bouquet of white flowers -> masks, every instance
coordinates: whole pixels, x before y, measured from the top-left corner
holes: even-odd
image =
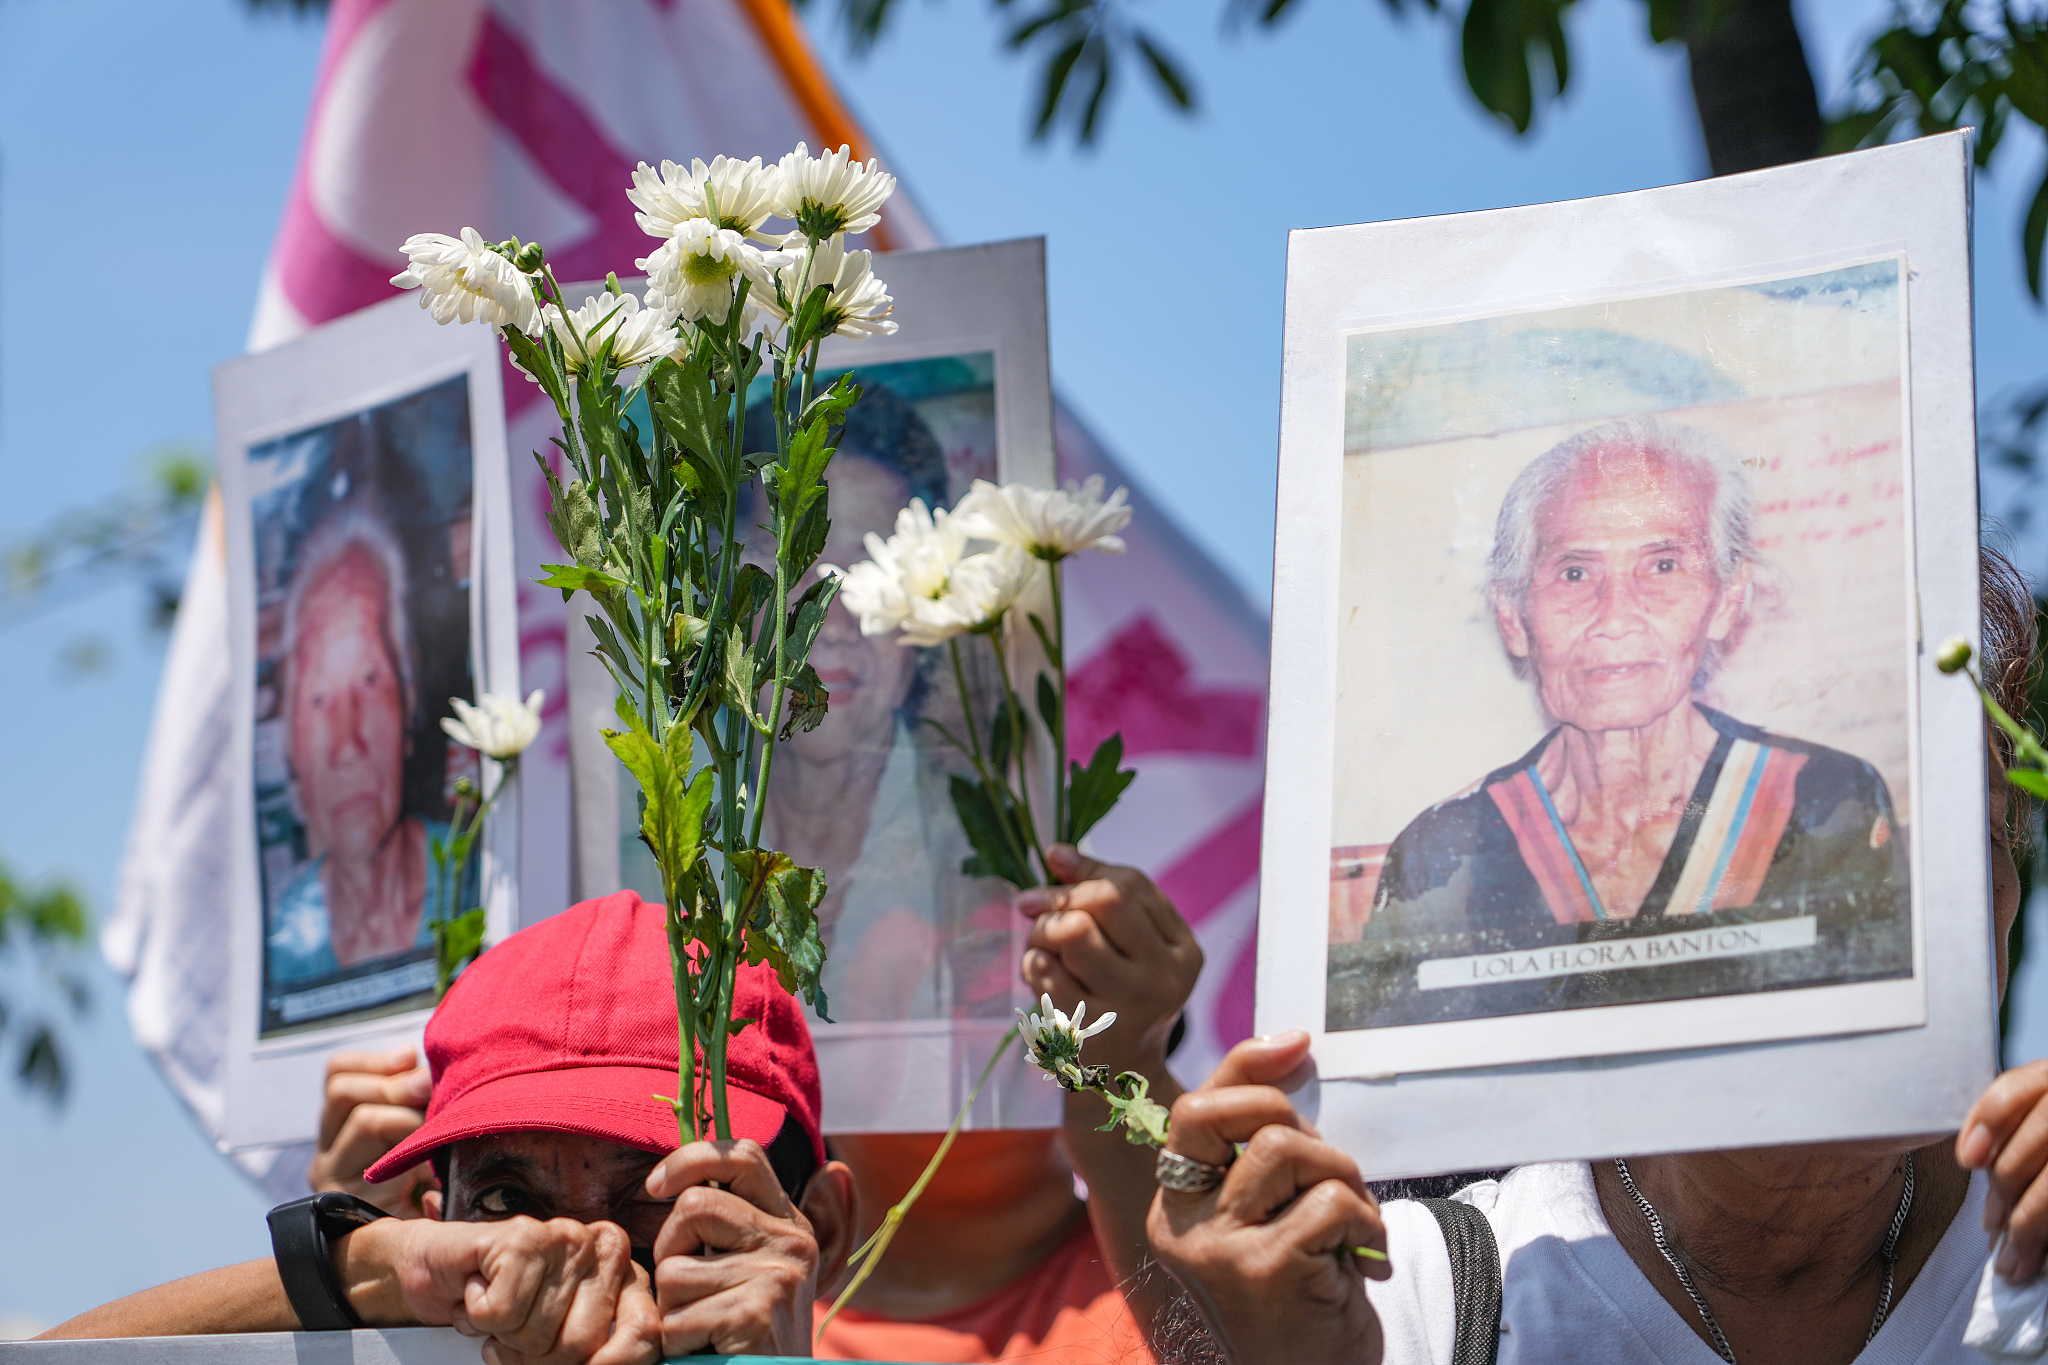
[[[1132,518],[1122,487],[1104,500],[1101,476],[1053,490],[976,481],[954,510],[929,510],[917,499],[898,515],[896,535],[865,538],[871,558],[844,572],[843,598],[869,636],[895,635],[903,646],[948,647],[965,715],[964,739],[939,722],[926,720],[972,764],[977,780],[954,776],[950,794],[974,853],[962,866],[968,875],[1000,877],[1021,888],[1053,880],[1043,855],[1046,842],[1076,843],[1108,813],[1137,774],[1121,768],[1123,749],[1120,733],[1102,740],[1086,765],[1068,761],[1066,642],[1061,562],[1083,550],[1122,553],[1121,531]],[[1033,746],[1030,720],[1012,682],[1005,649],[1021,611],[1044,652],[1050,669],[1035,680],[1036,710],[1049,735],[1052,752],[1050,835],[1043,840],[1032,803],[1028,756]],[[1004,695],[985,725],[975,714],[960,654],[962,635],[983,640],[994,652]],[[1051,620],[1030,608],[1042,574]]]
[[[661,868],[681,1037],[676,1111],[682,1139],[730,1136],[725,1080],[728,1039],[748,1022],[730,1017],[740,962],[772,964],[784,986],[826,1014],[816,908],[826,892],[823,874],[759,843],[777,742],[822,721],[828,694],[807,658],[841,580],[825,574],[798,590],[819,556],[828,526],[827,470],[837,429],[861,392],[844,376],[817,387],[818,348],[827,336],[889,334],[892,302],[866,251],[846,249],[845,236],[873,227],[896,182],[846,149],[816,158],[802,144],[777,164],[731,159],[637,168],[628,197],[657,247],[637,264],[648,280],[640,297],[623,291],[614,274],[595,297],[572,305],[536,244],[423,234],[404,244],[412,266],[393,283],[422,289],[421,304],[439,321],[481,322],[499,328],[515,362],[556,405],[568,482],[537,452],[551,492],[550,522],[571,563],[549,566],[544,585],[591,595],[598,652],[619,686],[621,728],[605,737],[642,789],[641,835]],[[760,379],[769,391],[776,449],[746,449],[747,409]],[[765,526],[740,525],[742,502],[757,479],[765,500]],[[652,429],[643,432],[630,413],[643,397]]]

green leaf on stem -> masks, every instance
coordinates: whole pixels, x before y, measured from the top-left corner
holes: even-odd
[[[783,988],[808,1000],[821,1018],[831,1023],[820,980],[825,954],[814,911],[828,890],[823,870],[797,866],[787,854],[770,850],[748,849],[732,852],[730,862],[739,875],[743,889],[741,920],[745,927],[745,959],[750,965],[771,964]]]
[[[584,567],[580,565],[544,565],[544,575],[536,581],[539,585],[560,588],[566,601],[578,590],[590,591],[593,596],[600,597],[629,590],[631,586],[628,581],[603,570]]]
[[[564,488],[546,458],[536,452],[535,457],[543,471],[551,494],[546,516],[561,548],[583,567],[601,569],[608,563],[608,549],[604,537],[600,512],[586,485],[580,480],[573,480]]]
[[[1023,857],[1014,846],[1003,815],[1009,804],[1007,797],[957,773],[950,780],[951,797],[964,831],[975,853],[962,862],[962,872],[969,877],[998,877],[1022,889],[1038,884]]]
[[[638,781],[645,803],[642,813],[641,836],[663,870],[667,884],[683,896],[694,895],[696,869],[702,849],[704,818],[713,796],[713,769],[709,766],[699,771],[694,780],[686,780],[693,744],[688,726],[671,725],[665,746],[635,722],[627,731],[601,731],[608,745]]]
[[[829,692],[810,663],[804,662],[789,681],[785,699],[786,717],[778,739],[788,741],[796,732],[812,732],[821,724],[829,710]]]
[[[2007,770],[2006,776],[2011,784],[2028,793],[2037,797],[2048,798],[2048,774],[2034,769],[2015,768]]]
[[[1056,689],[1049,676],[1042,673],[1037,678],[1036,697],[1039,713],[1048,729],[1056,735],[1060,733],[1060,707]]]
[[[736,621],[729,629],[725,645],[721,679],[725,703],[737,710],[756,731],[765,732],[766,724],[756,712],[755,700],[758,689],[753,662],[749,654],[746,636]]]
[[[829,486],[821,483],[818,497],[798,519],[792,536],[785,569],[792,581],[807,572],[820,556],[830,529],[829,506]]]
[[[807,659],[841,585],[841,579],[835,575],[826,575],[813,582],[797,600],[790,613],[786,641],[786,655],[790,660],[800,662]]]
[[[550,357],[540,344],[514,327],[507,326],[499,329],[517,365],[526,373],[533,376],[559,411],[568,408],[566,389]]]
[[[436,925],[434,929],[437,969],[436,1002],[442,997],[466,964],[480,952],[486,925],[486,912],[480,906]]]
[[[1149,1097],[1149,1082],[1141,1074],[1126,1071],[1118,1075],[1115,1090],[1106,1085],[1094,1087],[1110,1107],[1111,1117],[1096,1130],[1106,1132],[1123,1127],[1127,1141],[1136,1146],[1164,1147],[1170,1118],[1168,1109]]]
[[[651,377],[648,386],[650,409],[656,422],[681,453],[699,486],[710,489],[721,504],[733,497],[736,488],[726,466],[727,405],[706,365],[694,358],[687,362],[663,368]]]
[[[640,691],[644,684],[638,658],[621,644],[609,622],[603,616],[591,615],[584,618],[591,628],[598,647],[597,652],[612,668],[621,686],[621,700],[627,700],[627,693]]]
[[[680,655],[700,647],[709,636],[710,622],[678,609],[670,621],[669,642],[671,650]]]
[[[1062,836],[1065,842],[1076,843],[1113,808],[1123,792],[1137,776],[1135,770],[1120,770],[1123,753],[1123,743],[1119,732],[1102,741],[1085,769],[1078,762],[1070,763],[1069,827]]]

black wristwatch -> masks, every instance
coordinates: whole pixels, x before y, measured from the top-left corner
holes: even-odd
[[[278,1205],[267,1214],[275,1263],[289,1301],[304,1331],[333,1331],[360,1328],[365,1325],[349,1303],[335,1273],[332,1258],[332,1240],[389,1214],[373,1205],[350,1194],[330,1191]]]

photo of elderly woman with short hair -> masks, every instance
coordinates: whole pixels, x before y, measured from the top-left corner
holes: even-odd
[[[471,693],[469,599],[472,484],[466,379],[459,379],[251,449],[258,599],[256,778],[258,842],[265,912],[263,1027],[266,1034],[409,1008],[432,998],[433,937],[429,906],[433,841],[448,837],[449,796],[458,777],[476,775],[473,754],[452,747],[437,727],[449,697]],[[457,911],[474,902],[473,870]]]

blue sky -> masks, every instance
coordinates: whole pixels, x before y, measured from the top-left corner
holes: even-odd
[[[1054,376],[1146,490],[1262,602],[1269,583],[1286,230],[1579,197],[1692,179],[1704,170],[1680,61],[1646,46],[1635,0],[1587,0],[1574,13],[1575,87],[1531,140],[1510,139],[1473,105],[1455,71],[1455,35],[1438,21],[1394,22],[1380,4],[1310,0],[1275,34],[1222,35],[1219,0],[1139,5],[1195,70],[1205,109],[1192,121],[1170,115],[1133,79],[1119,93],[1100,152],[1028,146],[1025,107],[1035,70],[1002,57],[982,3],[903,5],[901,31],[867,60],[848,63],[824,34],[845,91],[943,234],[958,243],[1043,233],[1048,237]],[[236,0],[0,0],[0,475],[0,543],[130,483],[147,451],[166,443],[211,444],[210,367],[239,351],[297,147],[319,45],[315,24],[246,16]],[[207,1266],[266,1253],[261,1201],[210,1148],[128,1037],[117,984],[102,971],[93,1016],[72,1035],[80,1085],[59,1116],[0,1086],[0,1318],[51,1323],[104,1299]],[[0,851],[21,874],[70,876],[102,907],[113,889],[162,653],[142,632],[139,595],[114,589],[0,634],[7,702],[0,716]],[[2020,286],[2017,221],[2044,159],[2039,139],[2015,134],[2001,170],[1977,190],[1979,374],[1986,396],[2048,372],[2048,326]],[[1810,0],[1799,8],[1826,91],[1837,91],[1858,39],[1886,8],[1876,0]],[[85,632],[114,645],[110,667],[84,679],[62,673],[57,651]]]

